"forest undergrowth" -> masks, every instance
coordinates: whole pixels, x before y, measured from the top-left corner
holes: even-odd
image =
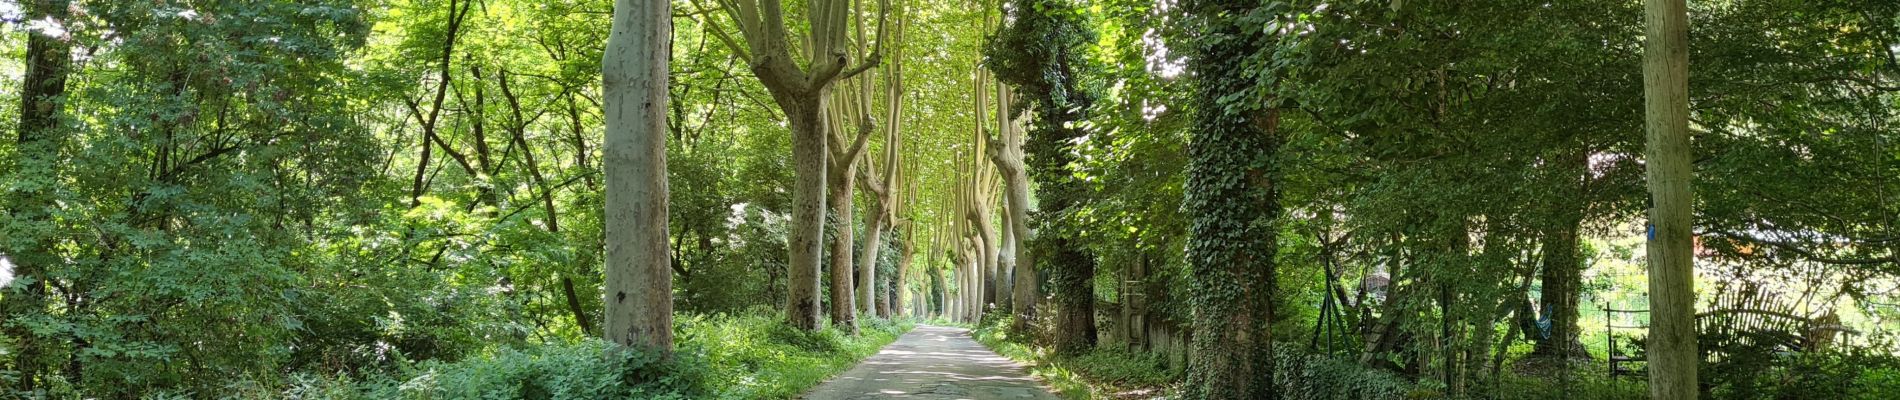
[[[343,400],[374,399],[790,399],[871,356],[915,326],[908,320],[867,319],[860,322],[861,335],[852,336],[830,327],[808,333],[785,325],[780,315],[759,310],[746,313],[681,316],[676,326],[677,348],[672,359],[663,360],[651,354],[625,351],[603,357],[610,344],[597,338],[503,349],[454,361],[394,362],[390,368],[359,374],[322,375],[298,374],[283,382],[245,382],[223,397]],[[156,398],[205,398],[204,393],[176,393]]]

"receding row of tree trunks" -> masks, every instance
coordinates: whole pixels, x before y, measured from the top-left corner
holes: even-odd
[[[955,301],[949,314],[956,320],[974,323],[979,321],[989,306],[997,304],[1000,281],[999,267],[1008,257],[998,249],[999,234],[995,230],[992,213],[996,205],[997,189],[1003,177],[998,174],[998,167],[987,160],[994,151],[985,120],[991,101],[989,89],[995,84],[987,72],[978,71],[972,79],[973,121],[975,128],[970,137],[970,149],[959,153],[957,162],[955,196],[948,211],[952,219],[949,229],[953,250],[951,257],[954,263],[957,284]]]
[[[957,200],[954,204],[952,231],[956,235],[954,259],[958,268],[958,292],[954,315],[956,319],[973,323],[979,321],[984,310],[993,300],[994,271],[997,260],[996,249],[989,221],[997,179],[989,163],[981,161],[977,156],[985,145],[980,132],[972,140],[974,152],[966,153],[959,162],[960,181]]]
[[[842,127],[833,124],[830,109],[835,83],[850,78],[878,64],[881,56],[874,50],[853,66],[846,33],[855,21],[862,31],[862,18],[845,18],[865,10],[848,0],[812,0],[804,14],[809,29],[799,31],[799,46],[793,46],[794,31],[789,29],[781,0],[737,0],[723,3],[721,8],[734,22],[744,44],[725,33],[724,27],[715,26],[711,31],[748,65],[787,117],[792,133],[792,160],[794,176],[791,229],[788,233],[789,278],[786,308],[789,323],[801,329],[814,330],[819,326],[818,276],[826,213],[827,189],[836,187],[831,170],[837,164],[831,141]],[[838,257],[846,259],[844,271],[834,273],[834,285],[840,273],[847,284],[837,287],[842,294],[843,313],[833,317],[851,321],[850,249],[845,246]],[[882,29],[884,15],[880,15],[877,25]],[[840,219],[847,219],[851,214],[842,212]]]
[[[904,116],[903,63],[904,32],[908,24],[899,9],[897,27],[891,34],[893,57],[882,70],[883,84],[884,123],[880,128],[884,138],[884,145],[881,163],[882,171],[876,171],[877,164],[863,170],[860,184],[872,200],[864,218],[867,235],[862,245],[858,265],[858,301],[863,312],[885,318],[891,317],[891,295],[877,295],[902,281],[885,282],[890,279],[880,280],[876,269],[885,231],[897,226],[897,216],[906,214],[907,206],[893,202],[902,196],[901,178],[902,120]],[[860,82],[863,92],[868,100],[869,87],[868,82]],[[898,263],[908,264],[907,260]]]

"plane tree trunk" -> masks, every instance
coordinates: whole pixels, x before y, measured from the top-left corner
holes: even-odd
[[[666,119],[671,26],[670,3],[618,0],[615,4],[612,28],[603,57],[603,103],[606,126],[606,255],[606,339],[620,345],[671,354],[672,346],[672,287],[667,228]]]
[[[835,83],[852,77],[878,64],[881,58],[875,50],[854,66],[850,64],[846,35],[851,19],[838,17],[864,11],[849,0],[812,0],[806,4],[810,12],[804,14],[809,24],[798,38],[807,61],[802,63],[793,54],[793,30],[789,29],[781,0],[736,0],[719,9],[729,17],[744,40],[743,45],[715,22],[709,31],[739,58],[745,61],[786,116],[791,129],[792,159],[794,179],[791,228],[788,233],[788,285],[786,306],[788,323],[800,329],[815,330],[819,325],[818,275],[826,210],[827,170],[831,157],[828,140],[836,127],[828,123],[831,93]],[[881,10],[877,25],[882,28],[886,10]],[[888,9],[888,2],[880,2],[884,9]]]

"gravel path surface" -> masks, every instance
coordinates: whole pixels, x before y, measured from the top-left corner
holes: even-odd
[[[818,400],[849,400],[895,398],[987,400],[992,399],[1059,399],[1027,374],[1023,366],[992,351],[973,340],[968,330],[960,328],[920,325],[860,364],[807,393],[803,398]]]

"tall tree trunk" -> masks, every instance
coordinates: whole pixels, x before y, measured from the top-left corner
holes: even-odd
[[[793,55],[792,32],[787,26],[781,0],[735,0],[732,7],[722,7],[744,39],[743,45],[717,26],[710,31],[735,54],[752,66],[752,71],[785,114],[791,128],[794,177],[792,220],[788,243],[790,256],[787,312],[789,324],[804,330],[815,330],[819,325],[818,271],[822,256],[821,247],[825,224],[827,176],[831,156],[828,144],[831,126],[827,123],[830,93],[835,83],[878,65],[881,58],[875,50],[857,66],[848,65],[846,32],[851,20],[843,16],[866,12],[861,5],[841,0],[813,0],[807,3],[809,28],[799,39],[806,56],[803,62]],[[882,28],[885,16],[880,14],[878,24]]]
[[[935,304],[933,314],[940,318],[948,318],[951,313],[948,281],[945,276],[945,268],[937,267],[932,267],[931,274],[932,286],[934,289]]]
[[[986,138],[989,142],[985,147],[988,157],[1007,190],[1009,170],[1008,162],[1014,161],[1017,171],[1021,170],[1020,140],[1013,136],[1015,119],[1010,114],[1009,109],[1015,101],[1012,90],[1006,85],[998,81],[995,85],[995,103],[996,137]],[[998,271],[998,308],[1009,310],[1013,319],[1015,308],[1014,294],[1016,267],[1019,258],[1021,238],[1017,236],[1014,227],[1016,223],[1008,198],[1008,193],[1003,193],[1003,204],[996,206],[1003,210],[999,215],[1002,225],[997,229],[999,236],[997,267]],[[1016,146],[1013,160],[1003,154],[1011,144]]]
[[[857,333],[854,293],[855,289],[852,258],[853,228],[851,221],[853,214],[852,187],[855,164],[840,167],[837,160],[833,160],[832,167],[829,171],[829,197],[827,201],[831,207],[830,219],[832,232],[830,253],[831,319],[833,326],[853,334]]]
[[[982,250],[979,238],[973,236],[965,238],[966,257],[965,262],[965,280],[969,287],[964,293],[964,321],[971,323],[979,322],[983,307],[982,296],[984,285],[983,260],[985,256]]]
[[[1014,232],[1011,228],[1010,214],[1006,210],[999,214],[1002,224],[996,232],[1000,237],[997,243],[997,258],[996,263],[997,271],[997,306],[999,310],[1009,310],[1013,312],[1013,277],[1016,255]],[[1007,206],[998,205],[1003,209]]]
[[[1001,139],[992,146],[991,157],[1003,179],[1007,230],[1009,267],[1013,268],[1011,290],[1011,311],[1015,319],[1012,323],[1012,329],[1016,332],[1027,332],[1029,322],[1033,320],[1039,282],[1026,244],[1032,241],[1032,234],[1029,228],[1029,193],[1023,153],[1022,118],[1001,117],[1009,121],[1000,132]],[[1006,104],[1015,102],[1012,91],[1006,88],[1000,92]]]
[[[967,297],[969,283],[968,279],[967,264],[962,255],[959,254],[951,258],[950,274],[948,278],[956,284],[956,293],[952,295],[948,293],[950,286],[945,286],[947,300],[945,304],[946,312],[946,319],[958,321],[964,321],[966,317],[964,307]],[[960,247],[956,251],[961,254],[962,248]],[[957,246],[961,246],[960,238]]]
[[[1035,96],[1030,103],[1037,116],[1024,147],[1028,172],[1038,180],[1037,197],[1041,204],[1034,217],[1040,227],[1028,243],[1032,260],[1049,274],[1056,309],[1054,351],[1060,354],[1075,354],[1091,348],[1096,343],[1097,329],[1094,318],[1094,259],[1081,245],[1079,222],[1070,217],[1090,195],[1089,185],[1076,179],[1070,165],[1077,160],[1074,149],[1078,140],[1088,135],[1084,122],[1096,94],[1076,78],[1087,74],[1083,41],[1074,40],[1092,36],[1092,27],[1075,16],[1084,13],[1066,2],[1019,2],[1004,8],[1003,26],[986,47],[994,51],[1007,48],[1027,52],[1028,56],[991,58],[985,64],[1007,83]]]
[[[1097,341],[1097,328],[1094,317],[1094,302],[1093,281],[1095,265],[1094,260],[1069,238],[1063,235],[1043,235],[1037,239],[1046,241],[1042,248],[1046,249],[1051,267],[1052,288],[1054,292],[1054,305],[1057,309],[1055,321],[1057,334],[1054,343],[1054,350],[1060,354],[1078,354],[1093,347]],[[1043,260],[1042,250],[1038,250],[1037,260]]]
[[[868,314],[875,311],[878,317],[889,318],[893,294],[879,296],[878,292],[889,288],[879,278],[875,262],[881,250],[883,230],[897,226],[894,216],[905,208],[893,201],[903,189],[897,187],[900,170],[902,139],[900,132],[903,115],[903,53],[905,32],[908,25],[900,12],[898,26],[893,35],[895,57],[883,68],[884,86],[885,124],[882,128],[885,144],[881,160],[883,171],[877,171],[877,165],[867,166],[862,182],[872,201],[872,207],[865,215],[867,234],[860,263],[860,281],[864,283],[859,294],[859,300]],[[863,100],[869,102],[869,79],[865,79]]]
[[[814,98],[807,103],[781,101],[792,127],[792,157],[794,172],[793,209],[788,245],[791,256],[788,265],[787,315],[789,324],[804,330],[818,329],[821,302],[819,296],[819,263],[822,256],[821,244],[823,237],[826,200],[827,163],[829,155],[824,132],[819,125],[825,113],[825,104]]]
[[[948,295],[950,300],[947,311],[947,319],[958,321],[965,321],[967,316],[964,310],[969,289],[967,262],[960,256],[952,260],[954,264],[951,267],[950,277],[956,284],[954,295]]]
[[[1688,87],[1688,18],[1685,0],[1647,0],[1644,63],[1647,141],[1646,167],[1649,189],[1653,205],[1650,214],[1651,229],[1647,249],[1652,322],[1648,344],[1648,354],[1651,397],[1655,399],[1692,400],[1698,396],[1697,370],[1699,359],[1695,333],[1693,238],[1693,204]]]
[[[866,228],[866,238],[860,247],[861,251],[858,260],[858,275],[857,300],[860,307],[860,311],[867,315],[875,315],[878,298],[877,294],[878,286],[877,274],[878,254],[882,243],[885,219],[877,216],[886,213],[884,204],[873,201],[868,210],[864,221]]]
[[[50,173],[59,161],[58,144],[62,138],[54,136],[60,116],[64,110],[63,100],[71,62],[69,38],[48,36],[45,31],[29,30],[27,34],[26,71],[22,82],[16,146],[23,167],[14,171],[38,170]],[[13,278],[27,283],[10,285],[0,297],[0,314],[9,318],[43,313],[46,309],[48,266],[58,262],[50,238],[34,237],[21,248],[0,249],[0,259],[11,258]],[[13,369],[19,373],[16,388],[21,392],[30,393],[37,389],[37,376],[41,369],[42,345],[31,331],[22,326],[5,326],[7,336],[16,340]],[[31,221],[51,221],[48,212],[55,209],[50,186],[40,185],[11,195],[20,199],[15,208],[7,211],[20,226],[29,226]],[[51,20],[63,25],[68,23],[69,5],[67,0],[30,0],[23,3],[27,20]],[[22,233],[11,229],[0,229],[0,233]]]
[[[1196,97],[1198,106],[1188,152],[1189,162],[1184,210],[1193,217],[1187,250],[1193,285],[1193,345],[1196,355],[1189,367],[1184,398],[1194,399],[1275,399],[1271,328],[1277,300],[1276,282],[1277,220],[1283,212],[1278,198],[1279,175],[1273,164],[1281,141],[1276,110],[1245,111],[1226,106],[1221,99],[1254,90],[1253,73],[1234,68],[1255,52],[1251,44],[1260,42],[1258,27],[1241,23],[1236,16],[1246,12],[1245,6],[1198,4],[1193,10],[1209,37],[1196,44],[1189,63],[1198,79]]]
[[[1583,219],[1583,185],[1588,176],[1587,152],[1576,151],[1556,159],[1553,166],[1562,175],[1553,223],[1544,234],[1541,308],[1551,322],[1549,337],[1537,343],[1533,354],[1554,357],[1589,357],[1579,338],[1579,299],[1581,295],[1582,263],[1580,232]]]
[[[606,126],[606,162],[607,190],[605,202],[607,248],[605,337],[612,343],[670,354],[672,347],[672,278],[669,266],[667,208],[668,194],[665,147],[671,26],[670,2],[615,1],[613,26],[603,57],[603,103]]]
[[[1694,400],[1697,395],[1697,364],[1699,358],[1695,344],[1695,238],[1693,234],[1693,170],[1689,145],[1689,9],[1683,0],[1646,0],[1644,11],[1644,67],[1645,131],[1650,131],[1645,166],[1649,175],[1649,199],[1654,202],[1649,214],[1649,301],[1651,319],[1649,330],[1649,397],[1672,400]]]
[[[997,243],[988,207],[989,202],[983,202],[972,216],[973,222],[972,226],[976,231],[977,235],[976,240],[973,244],[977,247],[979,253],[978,264],[978,276],[980,280],[981,289],[978,293],[978,302],[980,306],[977,315],[979,319],[989,306],[996,303],[997,295],[998,269],[999,257],[997,249]]]

